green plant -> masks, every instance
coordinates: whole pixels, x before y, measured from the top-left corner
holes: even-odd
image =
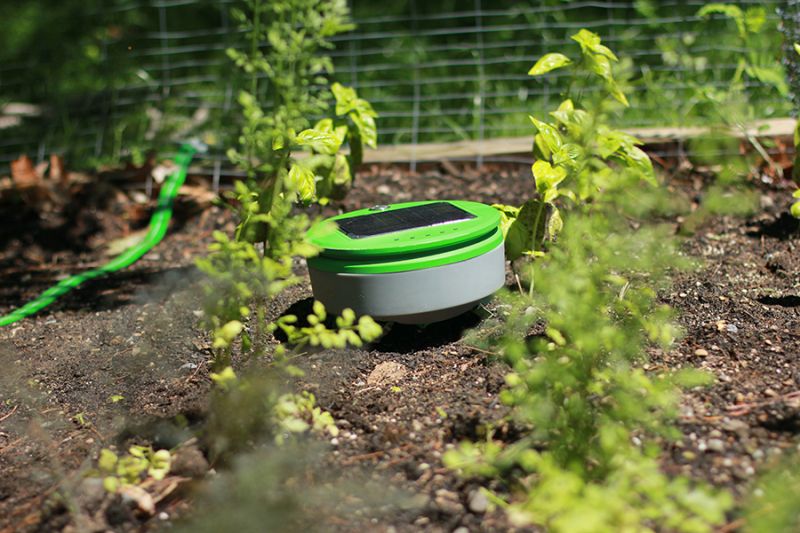
[[[108,448],[101,449],[98,464],[99,473],[103,478],[103,486],[109,492],[115,492],[124,485],[138,485],[147,478],[161,480],[168,474],[171,466],[171,455],[169,451],[164,449],[156,451],[151,447],[133,445],[129,448],[127,454],[120,456]]]
[[[289,393],[282,395],[277,399],[273,412],[274,419],[278,430],[275,442],[280,445],[286,441],[288,435],[302,433],[309,431],[320,434],[326,433],[333,437],[338,436],[339,431],[330,413],[319,408],[316,404],[316,399],[314,395],[306,390],[299,394]]]
[[[562,197],[577,205],[592,203],[612,190],[630,185],[632,179],[656,183],[651,160],[638,146],[640,142],[635,138],[609,126],[609,114],[629,104],[625,94],[612,73],[612,64],[618,60],[615,54],[602,43],[598,35],[582,29],[571,38],[580,45],[580,55],[576,61],[561,53],[549,53],[540,58],[528,73],[532,76],[539,76],[557,69],[571,68],[571,83],[563,101],[546,121],[530,117],[537,131],[534,138],[534,155],[536,160],[532,167],[536,196],[518,208],[510,206],[495,206],[501,210],[506,237],[506,254],[512,260],[524,255],[539,255],[546,240],[552,240],[563,226],[558,205]],[[597,89],[598,83],[602,85],[602,90]]]
[[[281,258],[265,257],[250,243],[231,239],[221,232],[214,233],[216,242],[211,245],[209,256],[198,260],[196,265],[209,277],[204,286],[204,324],[212,332],[215,355],[215,365],[219,370],[230,364],[232,349],[236,339],[240,337],[242,350],[245,354],[262,354],[265,348],[263,335],[268,326],[262,299],[271,298],[287,287],[299,281],[292,271],[292,256],[311,256],[316,250],[303,239],[302,229],[307,223],[297,216],[287,220],[287,224],[295,224],[297,229],[288,233],[295,235],[291,241],[281,243],[286,255]],[[256,314],[251,321],[252,331],[245,330],[244,322],[250,315],[253,301]]]
[[[243,443],[232,444],[231,440],[258,441],[265,436],[272,436],[276,444],[282,445],[292,436],[306,433],[327,434],[335,438],[339,433],[331,414],[317,406],[315,396],[306,390],[300,393],[280,393],[281,388],[268,373],[256,373],[239,377],[229,365],[219,372],[210,374],[216,388],[212,405],[212,421],[210,425],[213,454],[225,453],[227,447],[240,447]]]
[[[217,370],[229,365],[234,342],[240,338],[243,353],[260,355],[265,349],[263,337],[279,327],[294,332],[293,317],[284,317],[279,325],[267,322],[263,302],[299,280],[292,271],[293,258],[313,256],[318,250],[304,239],[309,217],[293,211],[295,205],[341,197],[353,181],[353,173],[362,160],[364,147],[376,147],[377,137],[374,109],[352,89],[335,83],[329,87],[335,101],[334,117],[318,120],[311,129],[310,117],[326,114],[329,104],[327,75],[332,71],[331,59],[320,52],[332,46],[329,38],[350,28],[345,0],[246,0],[244,9],[234,9],[234,17],[238,20],[251,47],[246,52],[230,48],[227,53],[248,78],[249,87],[238,94],[244,119],[238,148],[228,150],[229,159],[247,173],[247,179],[237,183],[229,197],[237,213],[238,223],[234,240],[216,233],[210,256],[197,263],[210,279],[205,288],[204,324],[214,334],[215,364]],[[313,345],[317,341],[338,346],[344,341],[359,342],[375,338],[369,324],[353,327],[352,319],[340,332],[331,332],[320,323],[296,334],[306,336]],[[275,357],[281,358],[286,351],[280,348]],[[304,151],[305,158],[294,155],[297,150]],[[261,105],[264,98],[270,100],[270,106]],[[341,151],[346,143],[349,153]],[[365,333],[360,338],[354,331]]]
[[[744,10],[735,4],[717,3],[711,3],[704,6],[697,12],[697,16],[706,18],[714,14],[719,14],[731,20],[735,23],[738,38],[743,48],[747,52],[739,54],[736,71],[730,81],[731,86],[741,87],[746,75],[754,79],[776,88],[782,96],[788,96],[789,91],[783,70],[774,56],[764,52],[766,47],[760,45],[760,39],[772,37],[763,35],[767,17],[766,9],[762,6],[751,6]]]
[[[329,106],[328,79],[325,75],[332,71],[331,58],[319,52],[331,46],[330,37],[353,27],[348,21],[348,11],[344,0],[246,0],[247,10],[235,9],[233,13],[243,29],[250,44],[248,52],[228,49],[228,55],[249,79],[249,88],[238,93],[244,121],[239,141],[240,148],[228,150],[229,160],[247,172],[247,180],[238,185],[232,197],[238,202],[239,222],[237,240],[270,243],[270,250],[264,253],[278,258],[282,251],[274,243],[281,240],[282,219],[289,213],[282,204],[340,195],[352,181],[352,172],[361,163],[364,145],[376,147],[375,110],[352,89],[336,84],[330,87],[336,102],[335,117],[320,120],[310,129],[310,117],[326,114]],[[292,151],[299,148],[311,151],[310,157],[302,161],[292,157]],[[346,141],[350,147],[349,155],[340,154],[339,150]],[[268,107],[261,105],[262,95],[271,101]]]
[[[763,6],[752,6],[744,10],[735,4],[712,3],[704,6],[697,12],[697,16],[707,18],[714,14],[721,15],[733,21],[736,28],[736,38],[741,48],[747,52],[738,54],[736,68],[726,86],[720,88],[709,84],[698,86],[697,91],[703,97],[699,100],[708,110],[704,113],[711,114],[714,120],[742,134],[763,160],[769,164],[775,174],[782,177],[782,168],[774,162],[758,138],[749,131],[748,127],[756,115],[754,106],[748,102],[746,94],[746,77],[774,88],[783,99],[790,95],[785,73],[777,58],[772,53],[768,42],[774,38],[770,31],[765,31],[765,25],[767,21],[766,10]]]
[[[486,442],[464,444],[444,456],[445,464],[468,475],[502,478],[510,485],[510,501],[503,504],[516,524],[536,523],[556,532],[647,531],[653,528],[680,531],[708,531],[723,520],[731,501],[729,495],[704,488],[681,477],[670,478],[659,470],[660,440],[677,436],[673,421],[677,414],[678,386],[699,386],[708,382],[708,376],[692,371],[650,376],[639,367],[649,343],[667,346],[677,334],[668,308],[657,304],[655,289],[663,284],[668,270],[682,264],[663,228],[630,230],[612,214],[600,211],[590,215],[577,213],[568,220],[557,244],[535,266],[535,290],[532,298],[526,294],[506,296],[507,317],[495,349],[513,366],[500,400],[512,407],[512,418],[525,435],[512,444],[497,441],[489,434]],[[543,319],[546,324],[545,336],[528,338],[533,323]]]
[[[743,531],[755,533],[767,532],[786,533],[800,530],[800,463],[796,455],[789,458],[778,461],[768,467],[764,473],[759,476],[745,504],[744,516],[745,522]]]
[[[685,266],[666,228],[646,226],[641,217],[665,205],[658,187],[636,187],[642,180],[657,186],[651,162],[633,138],[606,125],[608,113],[628,101],[610,70],[616,57],[593,33],[581,31],[572,38],[581,44],[581,59],[576,63],[563,54],[545,54],[530,71],[534,76],[559,68],[574,68],[572,87],[579,97],[565,100],[553,114],[551,124],[532,118],[538,132],[534,144],[537,198],[526,203],[519,211],[500,205],[507,231],[507,248],[513,258],[522,254],[540,256],[532,265],[530,291],[505,295],[503,319],[488,340],[490,352],[499,354],[513,367],[499,398],[511,408],[511,417],[523,435],[512,443],[495,440],[490,430],[482,442],[464,443],[444,455],[445,464],[466,474],[502,479],[510,494],[494,497],[516,524],[537,524],[556,532],[648,531],[652,529],[693,532],[708,531],[723,520],[732,500],[727,493],[718,493],[681,477],[670,478],[658,469],[661,443],[678,435],[675,425],[679,388],[707,384],[708,376],[691,370],[650,376],[640,367],[651,344],[666,348],[678,334],[668,307],[657,304],[657,290],[665,285],[669,270]],[[562,223],[556,203],[562,196],[571,201],[572,210]],[[600,78],[605,90],[578,100]],[[560,236],[543,255],[540,247],[558,231]],[[536,324],[545,322],[544,334],[530,336]]]
[[[297,326],[297,317],[293,315],[282,316],[271,327],[281,329],[287,336],[289,343],[300,349],[307,345],[329,348],[343,348],[347,345],[362,346],[364,341],[370,342],[378,338],[382,332],[381,328],[370,316],[361,316],[356,322],[356,314],[350,309],[344,309],[341,315],[335,319],[337,330],[332,330],[327,328],[324,323],[327,318],[326,307],[316,300],[313,305],[313,313],[307,316],[308,326]]]

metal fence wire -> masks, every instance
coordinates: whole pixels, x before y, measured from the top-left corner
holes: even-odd
[[[699,0],[576,1],[554,0],[402,0],[390,2],[350,0],[356,30],[335,37],[333,78],[358,90],[378,111],[381,144],[483,139],[531,134],[529,114],[543,115],[555,107],[564,88],[564,76],[557,72],[542,78],[531,78],[526,73],[542,53],[565,50],[576,53],[570,36],[583,27],[596,32],[623,59],[619,68],[631,91],[631,107],[620,119],[625,126],[674,126],[706,121],[697,92],[728,88],[743,55],[759,54],[775,62],[780,61],[782,41],[778,13],[797,13],[797,1],[738,1],[742,10],[762,8],[766,19],[756,42],[743,42],[734,22],[718,15],[700,18],[697,11],[706,3]],[[208,156],[220,167],[226,143],[235,142],[239,77],[224,50],[240,45],[243,36],[229,16],[237,0],[105,0],[76,20],[76,32],[85,31],[94,36],[78,50],[85,72],[56,65],[52,52],[24,54],[0,66],[0,175],[7,172],[9,162],[24,152],[41,161],[52,151],[89,165],[123,158],[201,131],[217,145]],[[792,105],[773,85],[748,77],[739,113],[748,118],[766,118],[790,115]]]

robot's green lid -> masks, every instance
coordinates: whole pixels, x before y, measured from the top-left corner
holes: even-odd
[[[371,207],[333,217],[312,226],[308,233],[309,240],[323,249],[319,257],[310,259],[309,264],[318,269],[347,272],[378,273],[419,269],[468,259],[489,251],[503,242],[499,228],[500,214],[494,208],[480,203],[465,201],[423,201]]]

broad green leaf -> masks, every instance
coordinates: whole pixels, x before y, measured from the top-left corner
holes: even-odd
[[[528,75],[533,76],[538,76],[571,64],[571,60],[565,55],[558,53],[548,53],[540,58],[533,67],[529,70]]]
[[[607,58],[612,61],[618,61],[617,56],[609,48],[601,44],[597,44],[592,50],[595,54],[599,54]]]
[[[571,39],[579,43],[584,53],[594,51],[595,47],[601,43],[601,38],[596,34],[586,29],[582,29],[571,37]]]
[[[619,87],[616,82],[610,82],[608,88],[611,94],[615,99],[626,107],[629,107],[629,103],[623,91]]]
[[[520,210],[517,217],[513,220],[506,234],[505,244],[507,260],[514,260],[539,248],[546,236],[547,221],[553,207],[552,204],[547,204],[535,199],[527,201]]]
[[[782,67],[778,65],[765,67],[754,65],[748,65],[745,67],[748,74],[764,83],[775,87],[782,96],[786,96],[789,94],[789,90],[786,80],[786,76]]]
[[[550,112],[550,115],[563,125],[567,125],[571,120],[573,116],[574,112],[574,105],[571,99],[565,99],[559,106],[555,111]]]
[[[521,222],[517,219],[513,219],[505,236],[505,254],[507,260],[512,261],[524,255],[528,251],[532,249],[533,236],[532,232]]]
[[[336,136],[340,146],[344,143],[348,131],[348,127],[346,123],[337,123],[333,120],[329,118],[319,120],[313,129],[333,134]]]
[[[549,216],[547,224],[547,229],[548,239],[552,240],[555,236],[559,234],[563,228],[563,220],[561,217],[559,209],[553,205],[551,208],[550,216]]]
[[[647,154],[637,146],[625,146],[623,152],[623,158],[638,168],[642,173],[641,177],[650,184],[656,186],[658,185],[655,175],[651,160]]]
[[[557,166],[566,164],[569,165],[573,164],[580,156],[582,151],[579,145],[572,143],[566,143],[556,152],[552,154],[552,158],[553,164]]]
[[[544,196],[550,191],[556,188],[558,184],[566,178],[568,172],[562,167],[553,167],[548,161],[538,160],[532,165],[532,170],[536,183],[537,191]]]
[[[331,87],[331,91],[333,94],[336,101],[336,106],[335,111],[338,116],[342,116],[350,112],[354,107],[354,102],[357,97],[356,91],[337,82],[334,82]]]
[[[529,118],[536,127],[538,131],[542,136],[542,140],[551,153],[557,151],[562,146],[563,142],[561,135],[556,127],[547,123],[541,121],[530,115]]]
[[[316,129],[306,129],[298,134],[296,140],[297,144],[310,147],[316,152],[331,155],[335,154],[339,149],[342,142],[335,133],[328,131],[324,131]]]
[[[504,237],[507,235],[509,228],[518,215],[520,208],[501,204],[493,204],[492,207],[498,210],[501,216],[500,227]]]
[[[623,145],[623,139],[618,135],[616,131],[609,131],[605,132],[600,132],[597,138],[597,143],[598,153],[603,159],[607,159],[616,153]]]
[[[544,160],[550,160],[552,154],[545,141],[544,136],[540,133],[536,133],[534,136],[534,143],[533,150],[534,158]]]
[[[352,181],[352,175],[348,160],[343,154],[337,154],[335,160],[332,172],[333,183],[340,186],[348,186]]]
[[[355,109],[362,115],[366,115],[375,118],[379,117],[377,113],[372,106],[368,101],[358,97],[355,101]]]
[[[610,60],[606,57],[601,55],[592,55],[588,57],[589,69],[600,77],[610,83],[613,83],[613,78]]]
[[[377,148],[377,130],[374,117],[368,114],[356,112],[352,112],[348,115],[356,126],[359,132],[359,135],[364,145],[373,148]]]
[[[798,189],[794,191],[792,195],[793,198],[800,198],[800,189]]]
[[[602,125],[598,130],[598,143],[599,153],[604,159],[612,156],[618,151],[622,149],[627,149],[634,146],[642,144],[636,137],[621,131],[608,128]]]
[[[291,168],[288,174],[287,183],[290,190],[296,194],[297,198],[301,201],[312,201],[316,193],[315,176],[314,172],[302,163],[296,162]]]
[[[800,54],[800,43],[794,43],[793,46],[795,51],[799,56]]]

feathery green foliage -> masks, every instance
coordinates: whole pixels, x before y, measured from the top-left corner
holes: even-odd
[[[507,296],[507,322],[498,349],[513,368],[500,399],[513,408],[513,420],[527,432],[518,442],[467,443],[445,455],[445,464],[469,475],[501,477],[513,486],[508,510],[514,522],[542,524],[553,531],[644,531],[653,526],[678,531],[707,531],[722,521],[732,499],[680,477],[671,479],[658,470],[659,439],[676,437],[673,421],[677,414],[678,386],[700,386],[708,382],[708,376],[692,371],[650,376],[637,365],[645,359],[645,347],[652,342],[666,347],[677,334],[668,308],[657,304],[655,288],[664,282],[667,271],[683,262],[675,252],[669,237],[661,227],[631,231],[603,211],[590,215],[575,213],[567,222],[558,243],[535,266],[533,298],[525,295]],[[535,321],[546,321],[546,336],[530,339],[526,335]]]
[[[778,533],[788,533],[800,530],[800,461],[796,455],[770,466],[764,474],[760,475],[746,503],[744,512],[745,524],[743,530],[749,533],[773,532]]]
[[[629,220],[662,203],[648,198],[658,190],[636,188],[643,181],[656,184],[648,156],[635,146],[635,140],[605,127],[600,115],[610,98],[622,104],[627,100],[613,80],[601,75],[607,87],[598,107],[579,110],[569,99],[553,114],[556,124],[534,121],[538,129],[534,170],[541,206],[563,195],[574,201],[558,239],[532,265],[530,292],[506,295],[500,336],[488,340],[512,367],[500,399],[512,408],[512,418],[524,434],[514,442],[494,441],[490,431],[485,442],[465,443],[443,456],[446,465],[469,475],[503,479],[511,489],[507,502],[496,496],[516,524],[539,524],[554,532],[599,532],[664,530],[691,532],[709,531],[724,520],[732,498],[681,477],[670,478],[660,471],[658,459],[662,442],[678,435],[674,425],[680,388],[707,385],[709,376],[694,371],[649,375],[641,367],[648,345],[669,346],[679,332],[671,321],[671,310],[657,302],[657,290],[665,285],[670,270],[686,266],[666,228],[637,224],[638,230],[631,230]],[[616,57],[592,33],[578,32],[585,68],[600,76]],[[534,237],[532,251],[548,234],[538,228],[538,216],[524,231]],[[546,56],[531,71],[574,64]],[[530,338],[533,326],[544,321],[545,335]],[[576,127],[587,128],[575,136]]]

